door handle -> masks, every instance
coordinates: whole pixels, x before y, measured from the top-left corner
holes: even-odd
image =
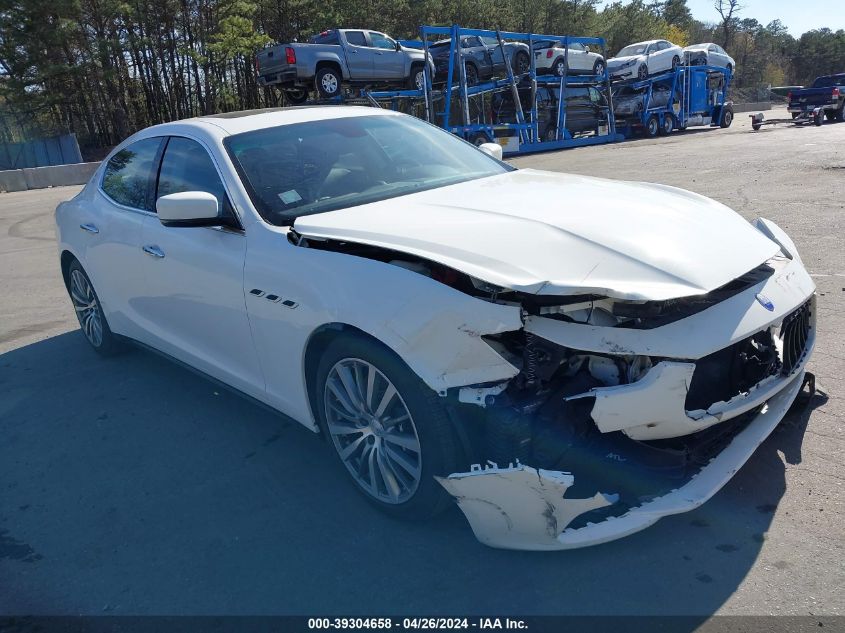
[[[99,229],[94,224],[88,223],[84,223],[80,225],[80,229],[93,234],[99,234]]]
[[[149,255],[156,258],[164,258],[165,254],[158,246],[154,245],[146,245],[142,247],[143,251]]]
[[[350,49],[347,51],[351,54],[357,54],[358,52],[358,51],[354,49]]]

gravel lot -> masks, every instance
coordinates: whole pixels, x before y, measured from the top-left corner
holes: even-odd
[[[803,128],[781,126],[752,133],[745,114],[730,129],[693,131],[664,138],[523,157],[513,161],[517,166],[659,182],[691,189],[724,202],[750,219],[760,214],[776,221],[792,236],[819,287],[819,337],[811,369],[828,396],[816,395],[807,411],[791,414],[723,491],[697,511],[663,520],[647,531],[604,546],[562,553],[524,553],[491,550],[479,545],[457,509],[426,525],[398,524],[369,507],[343,479],[328,448],[304,430],[149,352],[135,351],[104,361],[86,347],[60,280],[51,214],[57,202],[75,194],[79,187],[0,194],[0,614],[442,614],[522,613],[527,614],[845,614],[845,444],[843,440],[845,353],[845,124]]]

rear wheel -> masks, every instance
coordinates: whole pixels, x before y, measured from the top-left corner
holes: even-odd
[[[566,66],[565,62],[563,58],[559,58],[554,61],[552,68],[553,74],[558,77],[563,77],[566,72]]]
[[[318,70],[315,79],[316,89],[323,98],[332,98],[338,96],[341,91],[342,76],[338,70],[332,67],[323,67]]]
[[[68,289],[83,335],[94,350],[101,355],[108,356],[121,350],[121,340],[111,331],[104,314],[98,297],[89,278],[78,261],[74,260],[68,268]]]
[[[491,142],[485,133],[481,132],[477,132],[477,133],[470,137],[469,142],[470,142],[477,147],[485,143]]]
[[[542,136],[542,142],[551,142],[556,140],[556,129],[553,125],[549,125],[551,126],[547,127]]]
[[[675,126],[674,121],[674,117],[670,114],[666,114],[663,119],[660,129],[660,135],[668,135],[673,131]]]
[[[675,71],[680,65],[681,60],[679,56],[674,56],[672,60],[672,71]]]
[[[658,136],[660,129],[660,124],[658,118],[656,114],[652,114],[646,122],[645,128],[645,132],[647,137],[652,138]]]
[[[339,459],[359,491],[370,501],[387,513],[406,519],[424,519],[432,516],[450,506],[451,498],[435,479],[434,475],[447,475],[460,469],[461,454],[441,399],[416,376],[391,350],[361,335],[343,333],[326,347],[317,372],[317,406],[319,417]]]
[[[813,114],[813,121],[814,125],[819,126],[823,124],[825,119],[823,111],[819,110]]]

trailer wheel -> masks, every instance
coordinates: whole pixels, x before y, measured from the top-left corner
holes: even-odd
[[[762,125],[763,124],[759,123],[752,122],[752,128],[754,131],[758,131],[761,129]]]
[[[307,89],[303,88],[296,89],[283,91],[284,96],[286,101],[293,105],[301,105],[307,101],[309,95]]]
[[[477,147],[483,144],[491,142],[487,135],[483,132],[477,132],[468,139],[471,143]]]
[[[660,124],[658,118],[656,114],[652,114],[648,119],[645,126],[645,133],[648,138],[653,138],[657,137],[660,131]]]
[[[660,128],[659,135],[667,135],[671,133],[674,129],[675,125],[674,120],[674,116],[671,114],[666,114],[663,119]]]
[[[733,111],[731,107],[725,106],[723,109],[722,116],[720,122],[720,127],[724,129],[730,127],[732,123],[733,117]]]
[[[823,113],[820,109],[819,111],[815,112],[813,116],[813,123],[817,126],[821,126],[824,122],[825,118]]]

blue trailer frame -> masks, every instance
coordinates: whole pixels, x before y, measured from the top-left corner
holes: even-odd
[[[468,140],[473,140],[486,137],[486,141],[497,142],[496,131],[514,132],[517,140],[517,149],[503,147],[505,155],[511,155],[620,141],[624,137],[617,133],[613,114],[610,78],[606,69],[602,75],[569,75],[567,70],[561,78],[537,75],[533,44],[538,41],[557,40],[563,44],[565,64],[567,69],[569,44],[599,45],[606,60],[606,43],[602,38],[580,37],[471,29],[466,29],[454,25],[450,27],[421,26],[420,32],[423,48],[428,56],[429,50],[429,38],[433,36],[446,36],[451,40],[446,82],[442,91],[444,107],[443,112],[433,112],[433,79],[427,66],[424,95],[428,120]],[[569,86],[601,86],[606,95],[607,133],[574,139],[566,129],[566,107],[565,92]],[[508,77],[471,86],[466,85],[465,69],[461,54],[460,41],[462,36],[474,36],[498,39]],[[516,121],[509,123],[470,123],[469,98],[475,96],[508,90],[512,91]],[[538,84],[558,89],[558,109],[555,141],[540,141],[536,97]],[[528,43],[530,66],[529,71],[518,77],[514,73],[504,49],[504,38]],[[534,96],[527,111],[523,111],[518,92],[520,81],[527,81]],[[461,101],[462,121],[459,125],[452,121],[451,109],[454,92]]]
[[[698,65],[694,66],[680,66],[676,70],[663,73],[644,79],[632,79],[613,83],[614,90],[625,87],[645,91],[642,110],[617,121],[617,125],[628,138],[638,129],[645,129],[648,136],[656,136],[658,132],[668,133],[676,129],[683,130],[688,127],[701,125],[720,126],[724,123],[727,112],[733,113],[727,94],[732,78],[732,72],[726,68],[711,66]],[[650,102],[655,84],[663,84],[670,88],[670,99],[667,104],[653,107]],[[721,77],[721,87],[712,88],[710,84],[714,77]],[[657,121],[657,130],[652,130],[651,120]],[[667,117],[671,117],[671,128],[668,124]]]

